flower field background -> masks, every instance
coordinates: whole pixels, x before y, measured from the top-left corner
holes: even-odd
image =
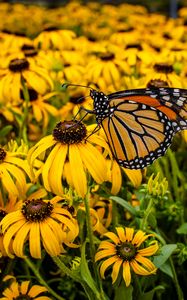
[[[68,300],[78,299],[101,300],[135,299],[140,300],[187,299],[187,270],[187,165],[186,161],[187,141],[187,129],[177,133],[165,155],[143,170],[132,170],[121,167],[113,158],[103,129],[96,130],[96,117],[93,113],[93,101],[90,96],[88,86],[107,94],[126,89],[147,88],[186,88],[187,74],[187,8],[180,8],[177,19],[172,19],[160,14],[150,13],[143,6],[124,4],[116,6],[91,2],[83,5],[79,2],[70,1],[67,5],[52,9],[31,5],[0,3],[0,207],[0,300],[32,299],[45,300],[51,299]]]

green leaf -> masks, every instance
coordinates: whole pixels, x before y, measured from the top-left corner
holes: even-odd
[[[133,287],[131,285],[127,287],[126,288],[125,284],[121,284],[115,291],[115,295],[114,300],[119,300],[123,299],[132,300],[133,298],[132,299]]]
[[[157,256],[155,256],[153,262],[157,268],[160,268],[167,260],[175,250],[176,250],[177,246],[176,244],[167,244],[169,245],[164,245],[160,250],[160,254]]]
[[[138,215],[137,214],[137,212],[132,205],[128,204],[130,203],[125,200],[119,197],[113,196],[109,198],[111,199],[122,206],[129,212],[134,216]]]
[[[169,262],[170,261],[166,261],[159,269],[164,273],[171,277],[172,278],[173,278],[173,274],[171,266]]]
[[[88,266],[85,253],[86,243],[87,242],[85,242],[82,247],[80,270],[81,275],[84,280],[94,293],[95,295],[99,295],[99,291],[97,289],[95,281],[93,280],[93,276],[92,276],[88,267]]]
[[[184,223],[175,231],[179,234],[187,234],[187,223]]]
[[[165,290],[164,286],[160,285],[156,287],[150,291],[142,294],[139,296],[138,300],[152,300],[156,291],[163,291]]]
[[[5,137],[13,128],[13,126],[12,125],[8,125],[4,127],[0,132],[0,137]]]

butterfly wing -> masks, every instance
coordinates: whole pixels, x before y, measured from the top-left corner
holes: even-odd
[[[178,131],[183,129],[187,129],[187,90],[159,88],[154,90],[144,89],[125,91],[114,93],[108,96],[111,112],[108,117],[103,119],[101,123],[107,137],[111,149],[115,158],[121,166],[132,169],[141,169],[152,163],[158,157],[162,156],[170,145],[174,134]]]

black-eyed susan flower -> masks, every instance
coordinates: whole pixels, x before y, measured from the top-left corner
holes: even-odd
[[[63,244],[70,246],[73,241],[78,234],[78,225],[68,210],[62,207],[57,203],[63,198],[56,196],[50,200],[34,199],[29,199],[24,201],[21,208],[6,215],[1,222],[3,237],[3,242],[6,253],[12,258],[13,254],[19,257],[24,257],[25,253],[25,245],[29,240],[29,251],[31,256],[35,258],[41,258],[41,251],[43,247],[49,255],[54,256],[60,255],[60,253],[64,253],[65,251]]]
[[[53,131],[53,134],[43,138],[34,146],[29,150],[28,158],[32,166],[36,158],[43,154],[44,156],[44,164],[41,170],[44,186],[47,190],[59,195],[63,196],[63,185],[62,178],[68,173],[68,183],[71,182],[71,186],[75,189],[79,196],[84,197],[87,192],[87,175],[90,174],[96,182],[100,184],[107,179],[107,168],[105,159],[100,151],[93,144],[97,145],[101,147],[105,147],[108,149],[106,142],[100,137],[94,134],[90,135],[85,125],[79,121],[76,120],[72,121],[66,121],[58,123]],[[65,163],[68,163],[68,171],[69,172],[64,172]]]
[[[11,60],[8,67],[4,69],[0,69],[0,79],[1,77],[0,86],[0,97],[1,101],[8,101],[18,103],[20,102],[20,93],[23,87],[22,84],[22,80],[26,80],[25,81],[28,87],[32,88],[38,92],[38,93],[43,94],[53,89],[53,83],[47,71],[43,68],[39,67],[34,64],[29,63],[26,58],[16,58]]]
[[[165,63],[155,63],[152,69],[152,70],[149,71],[143,80],[146,86],[151,80],[160,80],[166,82],[171,87],[176,87],[182,88],[182,81],[180,77],[175,72],[172,64],[170,64],[163,62]]]
[[[102,53],[98,53],[96,57],[91,59],[87,66],[86,74],[86,78],[89,82],[93,82],[98,85],[101,89],[105,88],[102,84],[101,78],[105,82],[106,86],[111,85],[115,88],[119,88],[120,86],[120,81],[122,74],[130,74],[130,69],[128,65],[125,61],[120,58],[118,58],[116,54],[108,51],[109,52]]]
[[[122,273],[126,286],[129,286],[131,282],[131,270],[133,270],[136,274],[145,276],[150,275],[155,273],[157,269],[153,263],[146,257],[152,256],[156,253],[158,249],[158,245],[157,241],[152,241],[147,247],[143,247],[143,243],[152,235],[146,235],[142,230],[138,230],[135,234],[135,229],[126,227],[125,229],[121,227],[117,227],[116,230],[117,234],[110,232],[105,233],[104,236],[108,237],[111,241],[102,241],[99,247],[95,257],[96,262],[102,259],[106,259],[101,263],[100,270],[101,278],[105,278],[105,273],[106,269],[112,266],[112,283],[115,283],[120,273],[121,268],[122,269]]]
[[[30,88],[28,89],[29,99],[29,122],[34,123],[34,121],[39,125],[40,123],[40,128],[45,129],[47,128],[50,119],[50,115],[54,116],[54,117],[58,115],[58,111],[54,106],[50,104],[50,98],[51,98],[57,94],[55,92],[47,93],[44,95],[39,94],[36,90]],[[22,91],[21,90],[21,96],[23,102],[24,100],[24,99]],[[22,106],[24,107],[24,102]]]
[[[25,299],[45,300],[49,300],[52,299],[44,294],[44,293],[48,291],[46,287],[38,285],[31,285],[33,284],[29,281],[27,281],[17,282],[15,277],[13,276],[8,275],[2,280],[5,281],[9,281],[11,282],[9,286],[10,287],[5,288],[2,294],[1,300],[12,300]]]
[[[71,49],[73,48],[74,40],[76,36],[75,32],[65,29],[60,29],[56,28],[53,26],[47,26],[34,40],[34,45],[38,48],[40,48],[44,50],[51,49],[61,49],[59,50],[66,49]]]

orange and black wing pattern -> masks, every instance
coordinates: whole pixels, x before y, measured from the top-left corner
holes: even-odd
[[[104,130],[110,147],[114,157],[121,166],[132,169],[141,169],[152,163],[157,158],[164,155],[165,152],[170,145],[173,137],[176,132],[187,128],[187,90],[182,89],[164,88],[159,88],[157,89],[146,89],[130,90],[114,93],[107,96],[102,93],[95,95],[94,104],[97,122],[102,125]]]

